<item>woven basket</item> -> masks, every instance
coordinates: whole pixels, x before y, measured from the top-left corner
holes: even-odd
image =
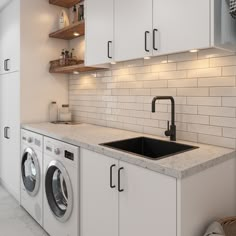
[[[226,218],[218,220],[218,221],[222,226],[226,235],[227,236],[236,236],[236,217],[229,217],[227,218]]]

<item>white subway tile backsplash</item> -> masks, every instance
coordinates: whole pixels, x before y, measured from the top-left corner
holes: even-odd
[[[205,115],[213,116],[230,117],[235,117],[235,108],[219,107],[202,106],[199,106],[198,109],[198,114]]]
[[[198,137],[198,142],[207,144],[212,145],[220,146],[228,148],[232,148],[235,149],[235,139],[233,139],[222,137],[215,136],[211,135],[199,134]]]
[[[183,79],[181,80],[169,80],[168,83],[168,87],[179,88],[186,88],[184,87],[188,88],[197,87],[198,83],[197,79]]]
[[[205,134],[211,135],[222,136],[222,128],[220,127],[204,125],[196,124],[188,124],[188,131],[196,133]]]
[[[172,71],[170,72],[160,72],[159,75],[159,79],[164,79],[168,80],[175,79],[183,79],[187,78],[187,72],[185,71]]]
[[[232,96],[232,97],[236,96],[236,87],[221,87],[213,88],[215,87],[211,88],[210,89],[210,96]]]
[[[198,79],[198,86],[201,87],[214,87],[231,86],[235,86],[235,77],[222,77],[216,78],[218,77],[215,77],[211,78],[204,78]]]
[[[196,69],[204,68],[208,68],[209,66],[209,61],[208,59],[205,59],[201,60],[196,60],[192,61],[182,62],[177,63],[177,70]]]
[[[199,97],[208,96],[209,94],[209,89],[207,88],[178,88],[177,91],[177,95],[180,96],[195,96]]]
[[[80,121],[105,126],[161,136],[164,137],[164,133],[167,127],[167,121],[171,119],[171,104],[169,100],[156,101],[156,113],[151,113],[151,103],[154,96],[174,96],[175,101],[176,115],[177,138],[189,141],[197,142],[221,146],[231,148],[235,148],[236,142],[236,55],[231,52],[225,52],[220,55],[220,50],[214,49],[201,50],[197,53],[183,53],[170,55],[166,56],[154,57],[149,60],[140,59],[136,60],[118,63],[111,66],[111,69],[96,72],[96,77],[89,73],[71,76],[69,82],[69,99],[74,119]]]
[[[199,69],[189,70],[187,73],[187,77],[190,78],[194,78],[199,77],[197,78],[212,77],[221,76],[222,72],[221,67],[217,67],[215,68],[211,68]]]
[[[187,104],[191,105],[195,105],[210,106],[221,106],[221,97],[187,97]]]

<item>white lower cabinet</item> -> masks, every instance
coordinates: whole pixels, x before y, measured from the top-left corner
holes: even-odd
[[[81,236],[91,236],[95,235],[112,236],[132,236],[130,235],[141,236],[145,235],[152,236],[163,235],[176,236],[176,179],[124,162],[93,152],[87,150],[81,149]]]

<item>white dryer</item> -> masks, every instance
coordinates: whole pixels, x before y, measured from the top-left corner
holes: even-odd
[[[44,202],[44,229],[52,236],[79,236],[79,148],[72,145],[49,138],[44,137],[44,177],[45,181]]]
[[[20,190],[21,196],[21,200],[20,198],[21,205],[42,227],[43,219],[42,220],[43,215],[42,211],[43,209],[43,187],[42,174],[43,168],[42,164],[43,164],[42,158],[43,152],[43,138],[41,135],[22,129],[21,132],[21,192]]]

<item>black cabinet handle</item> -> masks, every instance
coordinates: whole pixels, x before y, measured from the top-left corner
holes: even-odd
[[[110,170],[110,188],[112,188],[112,189],[116,187],[116,185],[113,185],[113,168],[117,166],[114,164],[115,165],[111,165]]]
[[[153,49],[157,51],[158,51],[158,48],[156,46],[156,34],[158,31],[158,29],[154,29],[153,32]]]
[[[10,60],[11,59],[8,59],[4,60],[4,69],[5,71],[9,71],[10,69],[8,67],[8,63]]]
[[[110,54],[110,47],[112,43],[112,41],[108,41],[107,46],[107,57],[110,59],[112,59],[112,56]]]
[[[150,50],[148,50],[147,45],[147,38],[150,33],[149,31],[145,31],[145,50],[146,52],[150,52]]]
[[[121,184],[121,171],[125,169],[122,167],[120,169],[119,167],[118,174],[118,190],[119,192],[123,192],[125,190],[120,188],[122,187],[120,186]]]
[[[8,130],[11,128],[9,127],[4,127],[4,138],[9,139],[11,138],[8,136]]]

